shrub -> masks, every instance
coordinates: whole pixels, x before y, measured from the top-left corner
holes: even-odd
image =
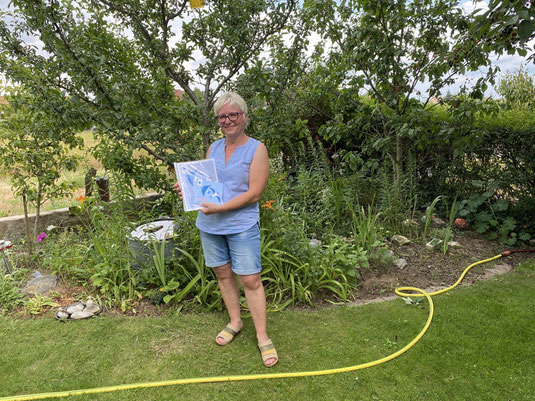
[[[20,284],[25,277],[27,272],[22,269],[17,269],[11,274],[5,274],[0,271],[0,316],[2,316],[24,303],[24,297],[21,291]]]

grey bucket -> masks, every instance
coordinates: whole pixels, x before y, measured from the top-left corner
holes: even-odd
[[[164,218],[144,223],[138,226],[129,233],[128,238],[128,247],[130,252],[134,258],[132,265],[133,269],[140,269],[144,266],[150,267],[154,266],[153,257],[155,253],[154,248],[161,250],[162,241],[165,241],[164,250],[165,260],[174,257],[174,249],[178,243],[178,238],[175,234],[175,228],[178,223],[170,219]]]

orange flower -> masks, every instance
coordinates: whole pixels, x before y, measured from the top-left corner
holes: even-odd
[[[86,196],[78,196],[80,197],[76,198],[76,200],[83,204],[86,199],[88,199],[88,197]]]
[[[272,204],[273,202],[274,204],[275,200],[268,200],[270,201],[266,201],[266,203],[260,206],[266,208],[273,209]]]

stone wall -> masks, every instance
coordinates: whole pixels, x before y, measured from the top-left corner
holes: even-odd
[[[41,213],[40,218],[38,232],[44,231],[50,225],[61,227],[66,227],[78,225],[82,223],[80,216],[70,213],[69,208],[63,208],[55,210]],[[5,239],[13,242],[21,238],[25,237],[25,226],[24,215],[14,216],[0,218],[0,239]],[[132,205],[134,210],[138,210],[148,203],[153,202],[162,196],[161,194],[153,193],[137,196]],[[35,218],[35,214],[30,214],[29,217],[30,230],[33,230]]]

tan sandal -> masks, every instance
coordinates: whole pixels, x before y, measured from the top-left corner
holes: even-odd
[[[257,345],[261,353],[261,355],[264,366],[268,367],[268,368],[273,366],[278,362],[279,358],[277,352],[273,343],[271,339],[269,339]],[[270,359],[275,359],[275,362],[272,363],[268,365],[266,362]]]
[[[216,342],[218,345],[223,346],[229,344],[240,331],[242,329],[238,329],[233,326],[229,323],[216,337]],[[218,343],[217,338],[222,338],[226,341],[223,343]]]

